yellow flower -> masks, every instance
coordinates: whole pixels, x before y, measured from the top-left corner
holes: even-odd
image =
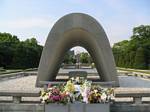
[[[70,92],[74,92],[75,90],[74,84],[70,81],[68,81],[65,87],[65,91]]]
[[[96,88],[94,91],[95,95],[98,91]]]
[[[46,94],[46,92],[45,91],[41,91],[41,96],[47,95]]]

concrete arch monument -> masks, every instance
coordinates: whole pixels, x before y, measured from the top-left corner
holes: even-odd
[[[98,72],[100,76],[102,81],[115,81],[115,85],[118,86],[118,82],[117,73],[115,68],[115,64],[111,48],[109,42],[105,33],[101,25],[92,17],[86,14],[80,13],[71,13],[59,19],[54,25],[49,34],[44,47],[41,58],[38,70],[38,75],[37,79],[36,86],[40,86],[40,81],[51,81],[55,79],[63,59],[64,54],[71,48],[75,46],[81,46],[85,48],[90,54],[92,56],[96,66]]]

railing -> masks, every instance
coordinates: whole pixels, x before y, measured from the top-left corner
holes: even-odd
[[[148,74],[146,74],[138,72],[125,71],[121,71],[117,73],[122,75],[129,76],[133,76],[141,78],[150,79],[150,75]]]
[[[146,101],[146,103],[149,103],[150,103],[150,93],[150,89],[145,89],[147,88],[143,89],[145,88],[142,89],[138,88],[140,89],[127,88],[126,90],[126,87],[124,91],[123,89],[124,89],[123,87],[120,91],[119,87],[118,89],[115,89],[115,93],[114,91],[115,95],[114,102],[119,103],[121,102],[116,101],[116,99],[121,98],[133,98],[133,99],[132,103],[139,104],[145,103],[144,101],[143,103],[142,98],[145,97],[149,98],[149,101]],[[22,99],[21,101],[22,97],[38,97],[40,96],[40,92],[38,91],[24,91],[20,90],[16,91],[8,91],[0,90],[0,97],[1,97],[5,96],[14,98],[12,100],[13,103],[21,103]],[[50,82],[48,82],[43,82],[43,84],[46,84]],[[58,83],[52,82],[56,84]],[[31,101],[32,103],[32,98]],[[0,101],[1,103],[1,99]]]
[[[133,99],[132,102],[129,103],[139,104],[146,103],[150,103],[150,95],[150,89],[146,88],[140,88],[138,89],[134,88],[136,89],[132,88],[127,88],[129,89],[121,90],[123,91],[117,90],[115,92],[115,99],[120,98],[132,98]],[[142,101],[143,98],[145,98],[149,99],[148,101]]]
[[[115,94],[114,103],[113,101],[111,105],[110,103],[110,112],[150,112],[150,100],[147,102],[146,103],[142,101],[142,98],[145,97],[150,97],[150,88],[149,90],[145,89],[140,90],[136,89],[130,89],[122,88],[120,92],[120,88],[116,88],[118,89],[115,89]],[[5,91],[1,91],[0,89],[0,97],[11,97],[13,98],[11,102],[5,102],[5,101],[0,99],[0,111],[4,112],[6,111],[17,112],[15,111],[34,112],[45,112],[45,108],[44,104],[40,103],[39,96],[40,96],[39,91]],[[128,98],[126,97],[133,98],[133,101],[130,103],[126,103],[126,101],[122,102],[119,102],[115,100],[118,98]],[[38,102],[33,102],[32,98],[30,98],[30,101],[26,102],[22,101],[23,96],[24,97],[36,97],[34,98],[38,99]]]
[[[22,99],[22,97],[39,97],[40,96],[40,92],[38,91],[24,91],[20,90],[16,91],[5,91],[7,90],[3,91],[5,90],[0,90],[0,96],[8,97],[12,97],[12,101],[9,102],[17,103],[21,103]],[[0,102],[2,102],[1,99]],[[29,101],[32,102],[32,101],[33,100]],[[4,102],[4,99],[3,100]]]
[[[84,68],[90,68],[91,69],[92,68],[91,64],[85,64],[79,63],[77,64],[64,64],[63,63],[62,68],[67,68],[72,67],[77,69]]]

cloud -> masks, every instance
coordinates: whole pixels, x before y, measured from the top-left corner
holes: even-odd
[[[13,19],[9,20],[5,20],[0,22],[0,27],[5,28],[22,29],[33,28],[37,27],[35,28],[43,28],[52,27],[52,26],[54,23],[54,19],[53,19],[46,17],[33,17],[31,18],[23,18],[12,20]]]

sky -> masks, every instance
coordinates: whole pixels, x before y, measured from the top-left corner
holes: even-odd
[[[115,43],[120,41],[129,39],[132,34],[132,28],[141,25],[150,25],[150,0],[0,0],[0,32],[7,32],[17,36],[21,40],[27,40],[25,39],[34,37],[38,40],[39,44],[44,45],[49,32],[56,21],[66,14],[77,12],[84,13],[91,15],[93,17],[101,24],[105,31],[107,35],[110,42],[111,46]]]

